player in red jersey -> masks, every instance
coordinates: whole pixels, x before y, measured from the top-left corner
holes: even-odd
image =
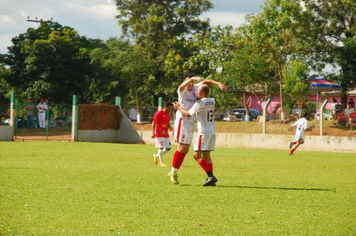
[[[163,109],[155,113],[154,118],[152,124],[152,138],[155,138],[155,144],[158,149],[158,153],[157,154],[153,154],[154,159],[154,163],[157,164],[159,158],[160,164],[158,165],[162,166],[166,166],[163,161],[163,155],[168,152],[171,148],[171,142],[168,130],[173,130],[170,124],[170,112],[172,108],[173,104],[170,102],[164,102],[163,105]]]

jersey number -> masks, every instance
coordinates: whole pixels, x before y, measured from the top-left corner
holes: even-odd
[[[213,110],[207,110],[207,120],[208,122],[212,122],[213,120]]]

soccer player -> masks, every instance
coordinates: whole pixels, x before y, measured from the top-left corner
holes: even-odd
[[[182,108],[178,102],[174,102],[174,108],[180,111],[184,115],[188,117],[194,117],[196,114],[197,120],[198,131],[194,146],[194,152],[193,157],[205,171],[208,177],[206,181],[202,186],[216,186],[217,178],[213,174],[212,168],[211,151],[214,151],[216,138],[216,134],[214,120],[214,116],[215,100],[209,97],[209,87],[206,85],[201,85],[198,89],[197,93],[200,100],[195,102],[192,108],[188,111]]]
[[[155,144],[158,149],[158,153],[157,154],[153,154],[154,159],[154,163],[157,164],[159,158],[160,164],[158,165],[162,166],[166,166],[163,161],[163,155],[168,152],[171,148],[171,142],[170,137],[168,131],[168,129],[173,130],[170,124],[170,112],[172,108],[173,104],[170,102],[164,102],[163,105],[163,109],[155,113],[154,118],[152,124],[152,138],[155,138]]]
[[[177,177],[177,172],[182,164],[185,157],[189,150],[190,145],[192,141],[194,133],[194,117],[189,117],[185,116],[179,109],[176,113],[176,117],[174,125],[174,132],[175,140],[177,143],[177,148],[173,158],[172,165],[172,169],[168,176],[170,176],[171,180],[174,184],[179,184]],[[183,109],[188,110],[193,106],[196,100],[197,96],[197,90],[200,85],[205,84],[207,85],[212,84],[216,85],[222,90],[227,91],[227,87],[223,84],[219,82],[212,80],[204,80],[203,82],[201,77],[196,77],[186,76],[185,80],[182,83],[177,90],[178,94],[178,102]],[[201,83],[195,84],[194,80],[198,81],[202,81]],[[210,165],[211,169],[212,169],[212,164]]]
[[[308,119],[307,121],[308,114],[309,113],[305,112],[303,113],[302,114],[302,118],[298,119],[292,126],[296,126],[296,135],[295,133],[296,141],[294,142],[290,142],[289,148],[291,149],[289,155],[293,155],[294,152],[299,146],[300,145],[304,143],[304,132],[308,127]],[[294,148],[292,147],[295,145],[296,145]]]

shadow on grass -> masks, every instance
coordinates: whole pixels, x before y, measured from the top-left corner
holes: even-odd
[[[267,187],[249,186],[236,186],[220,185],[215,186],[218,187],[230,188],[255,189],[264,189],[275,190],[273,189],[280,190],[290,190],[307,191],[327,191],[336,192],[336,189],[329,189],[311,188],[296,188],[278,187]],[[196,185],[183,184],[178,185],[183,187],[187,186],[194,186]],[[201,186],[200,184],[199,186]],[[211,185],[210,187],[212,187]]]

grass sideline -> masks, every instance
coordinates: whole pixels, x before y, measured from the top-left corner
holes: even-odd
[[[218,149],[212,153],[215,174],[219,180],[216,187],[201,187],[206,177],[202,169],[193,159],[189,153],[179,173],[180,186],[176,186],[170,182],[167,174],[171,167],[160,167],[153,164],[152,155],[157,149],[152,145],[132,145],[105,143],[37,142],[0,142],[0,235],[189,235],[355,235],[356,231],[356,159],[354,153],[296,152],[294,156],[289,156],[287,150]],[[174,148],[164,157],[166,164],[171,164]]]

